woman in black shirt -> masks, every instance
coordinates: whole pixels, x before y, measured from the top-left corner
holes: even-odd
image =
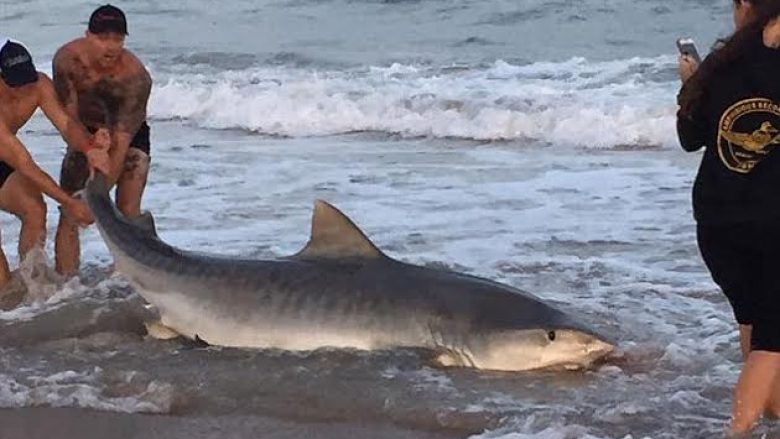
[[[740,327],[740,337],[745,363],[734,393],[731,433],[738,434],[749,431],[763,414],[776,417],[780,414],[780,151],[775,151],[780,145],[780,0],[734,0],[735,34],[698,66],[687,56],[681,58],[680,71],[684,84],[680,93],[677,129],[682,147],[687,151],[694,151],[706,146],[693,189],[693,203],[700,252],[713,278],[728,298]]]

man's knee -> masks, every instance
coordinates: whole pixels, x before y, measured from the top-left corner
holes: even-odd
[[[130,147],[125,158],[122,177],[130,179],[145,178],[148,172],[150,163],[150,157],[142,151],[136,148]]]
[[[117,207],[126,217],[135,217],[140,215],[140,210],[141,200],[144,191],[149,170],[149,156],[143,152],[135,148],[131,148],[126,158],[124,171],[120,177],[117,189]]]
[[[140,216],[140,199],[136,198],[137,199],[130,199],[122,200],[117,206],[119,210],[125,217],[130,218],[134,218]]]
[[[67,193],[72,194],[79,190],[83,189],[89,175],[89,168],[87,158],[83,153],[69,149],[63,160],[60,175],[60,185]]]
[[[47,206],[41,197],[36,197],[25,201],[22,213],[22,220],[24,223],[35,224],[45,224],[47,212]]]
[[[45,219],[47,214],[48,209],[43,197],[38,197],[31,204],[30,208],[34,215]]]
[[[79,225],[74,219],[67,214],[62,207],[59,207],[59,218],[57,230],[58,234],[64,233],[73,234],[77,234]]]

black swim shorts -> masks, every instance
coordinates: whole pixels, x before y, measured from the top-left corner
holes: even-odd
[[[86,157],[82,152],[69,149],[68,150],[63,160],[60,175],[60,184],[63,189],[71,193],[82,190],[89,176],[89,171]],[[130,148],[134,148],[143,152],[150,157],[150,127],[145,121],[141,126],[130,143]],[[93,134],[98,130],[94,128],[88,127],[88,131]]]
[[[3,185],[10,176],[15,170],[14,168],[13,168],[5,162],[4,161],[0,161],[0,187],[4,186]]]
[[[737,322],[743,325],[752,325],[751,349],[775,352],[780,352],[780,271],[780,224],[768,221],[720,225],[697,225],[697,237],[700,251],[713,279],[720,287],[732,306]]]

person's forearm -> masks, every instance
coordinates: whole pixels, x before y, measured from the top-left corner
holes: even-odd
[[[679,113],[677,120],[677,131],[680,144],[683,149],[688,152],[694,152],[701,148],[705,143],[706,130],[698,123],[686,116]]]
[[[109,185],[112,186],[117,182],[122,172],[124,167],[125,157],[127,152],[127,148],[124,148],[124,151],[120,151],[117,149],[112,150],[109,154],[110,164],[111,164],[110,173],[107,177]]]
[[[62,134],[64,139],[72,149],[85,153],[94,148],[95,148],[93,137],[86,130],[81,123],[80,123],[72,119],[67,122],[66,128]]]
[[[28,163],[17,169],[17,171],[34,183],[41,191],[62,205],[67,205],[73,198],[68,194],[56,183],[54,179],[33,163]]]

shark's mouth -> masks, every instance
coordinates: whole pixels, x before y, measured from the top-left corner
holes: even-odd
[[[575,363],[567,363],[562,366],[565,370],[571,371],[575,371],[582,370],[586,368],[586,365]]]

